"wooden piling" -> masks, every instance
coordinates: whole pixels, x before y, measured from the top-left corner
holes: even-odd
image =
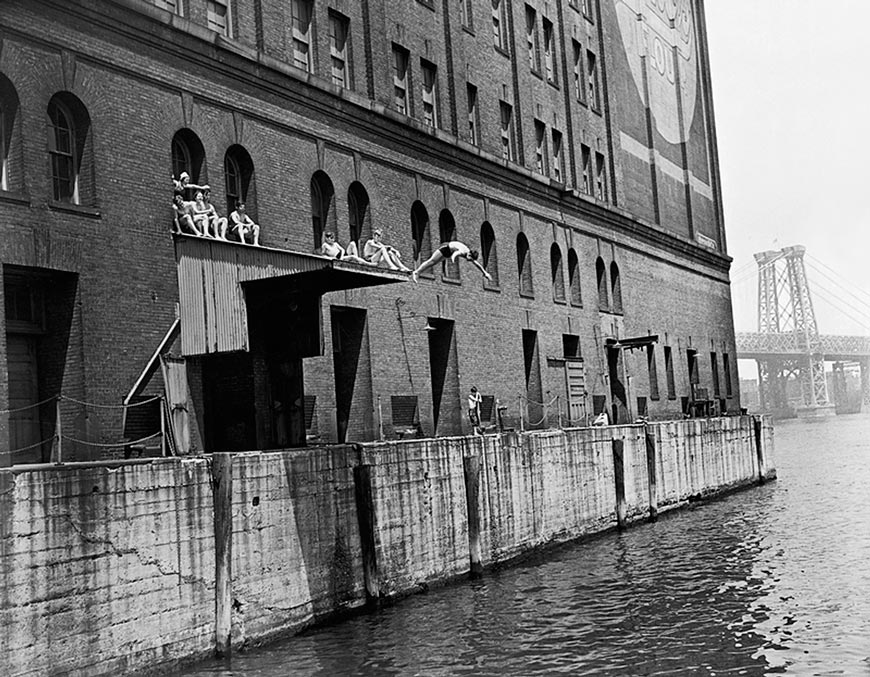
[[[647,424],[644,427],[645,433],[648,481],[649,503],[649,517],[651,521],[656,520],[658,511],[657,482],[657,470],[656,443],[654,434]]]
[[[354,469],[354,478],[355,498],[360,537],[360,542],[367,601],[368,605],[376,605],[380,600],[379,573],[375,545],[375,512],[372,494],[371,467],[367,465],[357,465]]]
[[[754,437],[754,442],[758,467],[758,482],[762,485],[766,480],[766,465],[764,445],[763,425],[762,427],[763,420],[761,416],[753,416],[752,418]]]
[[[625,490],[624,467],[624,441],[621,439],[611,439],[614,466],[614,470],[616,494],[616,510],[617,524],[620,529],[626,527],[626,507]]]
[[[480,459],[477,455],[463,458],[464,474],[466,493],[470,563],[470,573],[472,578],[479,578],[482,574],[482,561],[480,537],[479,485],[480,469]]]
[[[232,570],[231,572],[232,548],[232,453],[213,453],[212,458],[212,474],[214,497],[215,574],[215,652],[218,658],[229,656],[231,651]]]

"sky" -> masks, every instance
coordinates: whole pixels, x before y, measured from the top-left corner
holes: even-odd
[[[870,335],[870,81],[870,54],[867,47],[867,28],[870,24],[870,0],[706,0],[705,5],[728,252],[733,259],[731,276],[736,331],[757,331],[757,268],[753,253],[793,245],[804,245],[806,272],[820,334]]]

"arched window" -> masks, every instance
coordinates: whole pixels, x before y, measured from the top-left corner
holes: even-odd
[[[19,100],[13,84],[4,76],[0,73],[0,190],[6,191],[23,188],[20,181],[15,180],[20,172],[11,168],[12,149],[13,143],[17,144],[17,135],[13,136],[14,132],[17,128],[16,123],[19,105]]]
[[[50,166],[54,201],[91,205],[95,203],[95,194],[92,145],[89,115],[83,104],[73,95],[68,92],[54,94],[47,107]]]
[[[227,213],[231,212],[236,208],[236,204],[240,202],[245,203],[247,213],[253,220],[257,220],[256,198],[254,186],[254,171],[253,162],[247,151],[241,145],[233,145],[226,151],[224,163],[226,198],[226,209]]]
[[[443,209],[440,213],[439,218],[439,230],[440,242],[442,243],[457,240],[455,220],[451,212],[447,209]],[[445,259],[441,263],[443,277],[453,280],[460,280],[459,266],[458,262],[452,261]]]
[[[569,295],[569,300],[572,306],[582,306],[580,279],[579,264],[578,257],[574,249],[570,248],[568,252]]]
[[[416,265],[427,259],[431,254],[431,246],[429,222],[429,215],[421,201],[415,201],[412,206],[411,211],[411,226],[413,258]],[[432,273],[429,271],[424,271],[423,276],[431,277]]]
[[[623,313],[623,306],[621,288],[621,284],[619,268],[615,261],[611,263],[610,269],[611,279],[611,287],[612,309],[614,313]]]
[[[599,310],[608,311],[609,307],[606,266],[602,258],[598,257],[596,261],[596,275],[598,294],[598,302]]]
[[[323,235],[325,231],[335,231],[334,198],[334,187],[327,174],[322,171],[316,171],[312,177],[310,185],[311,199],[311,209],[314,245],[315,251],[319,252],[323,241]]]
[[[184,171],[189,175],[191,183],[201,185],[207,183],[207,177],[205,169],[205,157],[204,148],[196,133],[186,128],[178,131],[174,134],[171,145],[172,174],[177,180]],[[191,195],[186,195],[185,199],[192,199]]]
[[[551,266],[551,275],[554,300],[558,302],[565,302],[566,300],[564,279],[563,262],[561,250],[558,244],[554,243],[551,246],[550,258]]]
[[[49,148],[53,187],[53,199],[66,202],[79,203],[78,181],[78,168],[75,129],[71,115],[60,101],[53,101],[49,106],[48,110],[51,127],[51,132],[49,138]]]
[[[350,186],[348,192],[349,240],[359,245],[367,240],[371,236],[370,201],[367,192],[361,183],[355,181]]]
[[[519,233],[516,240],[517,261],[519,288],[520,295],[524,296],[533,297],[532,269],[529,242],[523,233]]]
[[[491,287],[498,287],[499,278],[498,273],[498,262],[496,242],[494,232],[490,222],[484,221],[481,227],[480,234],[481,256],[481,263],[493,279],[487,281],[484,277],[484,285]]]

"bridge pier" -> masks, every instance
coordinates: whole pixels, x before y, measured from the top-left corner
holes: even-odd
[[[860,360],[860,374],[862,398],[863,404],[870,405],[870,359],[866,358]]]

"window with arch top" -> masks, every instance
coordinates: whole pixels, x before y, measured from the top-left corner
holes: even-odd
[[[226,152],[224,162],[226,197],[226,212],[229,213],[236,209],[237,203],[245,203],[247,212],[253,220],[257,221],[256,197],[254,187],[254,168],[252,159],[246,150],[241,145],[233,145]]]
[[[331,231],[338,237],[336,229],[334,202],[334,186],[328,175],[323,170],[319,170],[313,174],[310,184],[312,226],[314,250],[319,252],[323,243],[324,232]]]
[[[550,256],[551,270],[551,276],[554,301],[562,303],[566,302],[566,296],[564,280],[563,260],[561,250],[558,244],[554,242],[551,246]]]
[[[370,237],[372,232],[370,214],[370,200],[367,192],[361,182],[355,181],[350,186],[348,190],[349,242],[355,242],[358,247]]]
[[[53,198],[57,202],[93,206],[96,200],[90,118],[87,111],[78,98],[68,92],[62,92],[54,95],[49,102],[47,110],[49,129],[49,151]]]
[[[19,98],[13,85],[9,79],[0,74],[0,191],[23,190],[23,178],[20,163],[15,160],[20,157],[19,153],[12,151],[19,146],[19,126],[18,122]]]
[[[192,130],[185,128],[177,131],[173,136],[171,147],[172,176],[177,179],[185,172],[189,175],[191,183],[199,185],[207,183],[204,147],[198,136]],[[192,199],[192,195],[184,195],[185,199]]]
[[[622,298],[620,273],[618,265],[615,261],[612,261],[610,266],[611,288],[612,310],[615,313],[623,314],[623,302]]]
[[[429,258],[432,252],[431,248],[430,221],[428,213],[423,203],[418,200],[413,203],[411,210],[411,230],[413,258],[416,266]],[[421,276],[430,278],[435,276],[429,269],[421,273]]]
[[[532,279],[532,267],[529,243],[527,238],[524,233],[518,233],[516,244],[519,290],[520,296],[533,297],[534,293]]]
[[[596,258],[596,276],[598,296],[598,304],[599,310],[605,311],[609,311],[609,302],[606,265],[601,257]]]
[[[572,248],[568,249],[568,269],[569,291],[569,300],[571,305],[580,307],[582,304],[579,261],[576,251]]]
[[[486,288],[497,289],[499,286],[499,277],[497,249],[495,235],[492,226],[488,221],[484,221],[480,230],[480,247],[481,263],[486,270],[491,276],[491,280],[484,279],[484,285]]]
[[[439,234],[441,243],[445,243],[456,240],[456,227],[455,220],[451,212],[447,209],[443,209],[439,215]],[[456,281],[460,280],[459,263],[445,258],[441,263],[442,275],[443,278]]]

